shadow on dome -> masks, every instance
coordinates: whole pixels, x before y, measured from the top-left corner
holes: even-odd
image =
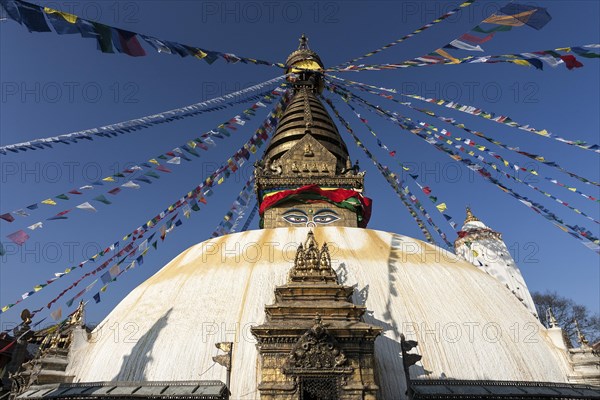
[[[145,334],[138,339],[130,354],[124,357],[119,371],[112,381],[148,381],[149,379],[145,374],[146,368],[153,359],[151,355],[154,344],[161,331],[167,326],[169,317],[173,309],[172,307],[167,312],[152,325]]]

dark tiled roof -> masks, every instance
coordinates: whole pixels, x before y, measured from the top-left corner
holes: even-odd
[[[600,399],[600,387],[586,385],[562,383],[506,381],[496,381],[438,380],[412,380],[412,385],[415,400],[422,399]]]
[[[21,399],[82,399],[101,398],[105,399],[132,398],[175,399],[225,400],[229,398],[227,389],[224,383],[220,381],[186,381],[184,382],[91,382],[34,386],[16,398]]]

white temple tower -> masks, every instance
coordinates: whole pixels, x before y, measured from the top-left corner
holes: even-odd
[[[458,232],[459,237],[455,240],[455,251],[456,255],[471,263],[494,277],[509,289],[533,314],[537,316],[535,305],[523,277],[519,269],[502,239],[501,233],[492,230],[471,213],[471,209],[467,208],[467,215],[462,230]]]

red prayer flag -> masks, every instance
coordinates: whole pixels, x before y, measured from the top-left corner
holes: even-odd
[[[564,55],[560,57],[565,63],[567,68],[570,70],[577,68],[583,67],[583,64],[576,59],[575,56],[571,55]]]
[[[486,42],[492,39],[494,35],[494,32],[493,32],[484,37],[481,37],[473,35],[466,33],[462,35],[459,39],[460,40],[472,43],[473,44],[481,44]]]
[[[9,213],[5,213],[5,214],[0,215],[0,218],[8,222],[12,222],[16,219]]]

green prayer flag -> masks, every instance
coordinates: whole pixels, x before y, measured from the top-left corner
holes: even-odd
[[[158,174],[153,171],[149,171],[144,174],[145,175],[158,179],[161,177]]]
[[[61,194],[55,197],[58,199],[65,200],[69,200],[69,197],[68,196],[64,194]]]

